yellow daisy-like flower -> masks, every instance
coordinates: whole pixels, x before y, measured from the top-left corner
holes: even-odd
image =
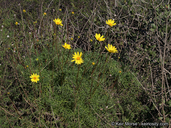
[[[121,73],[121,71],[118,72]]]
[[[80,38],[80,36],[77,37]]]
[[[74,14],[74,12],[71,13]]]
[[[73,40],[73,38],[70,39]]]
[[[80,52],[80,56],[78,51],[76,54],[76,51],[73,55],[73,59],[75,59],[71,61],[72,63],[74,60],[77,65],[83,63],[84,62],[81,57],[82,56],[82,52]]]
[[[91,42],[94,40],[90,39],[90,43]]]
[[[116,46],[113,46],[109,44],[108,43],[108,47],[105,46],[105,47],[109,52],[114,53],[118,53],[118,50],[114,47]]]
[[[115,21],[111,19],[110,18],[107,22],[106,20],[106,24],[107,24],[111,27],[116,25]]]
[[[59,11],[62,11],[62,9],[59,9]]]
[[[96,33],[95,38],[99,41],[104,41],[106,39],[102,37],[105,37],[103,36],[99,36],[101,35]]]
[[[26,11],[24,8],[23,10],[24,14]]]
[[[38,59],[37,57],[36,61],[40,60]]]
[[[39,77],[41,76],[38,75],[33,73],[30,77],[32,82],[36,82],[36,84],[38,80],[39,82]]]
[[[43,15],[45,16],[47,13],[45,11]]]
[[[71,46],[69,44],[65,43],[66,44],[62,45],[65,49],[71,49]]]
[[[15,25],[18,25],[18,22],[16,22]]]
[[[52,20],[54,21],[56,25],[60,25],[63,26],[62,21],[62,20],[58,18],[59,19]]]
[[[92,61],[92,65],[95,65],[94,61],[93,63]]]

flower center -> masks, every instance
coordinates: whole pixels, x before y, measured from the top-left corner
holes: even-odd
[[[61,23],[57,22],[55,23],[59,24]]]
[[[100,40],[100,37],[97,39]]]
[[[77,60],[80,60],[80,57],[77,57]]]
[[[33,77],[34,80],[36,80],[36,77]]]

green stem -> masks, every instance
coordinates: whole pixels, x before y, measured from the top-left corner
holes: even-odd
[[[108,33],[110,29],[111,28],[108,28],[107,33],[105,37],[105,41],[102,43],[101,44],[100,50],[99,51],[100,53],[104,51],[105,49],[105,47],[106,43],[105,43],[107,39]],[[103,46],[104,48],[102,51]]]
[[[94,95],[94,94],[96,90],[99,85],[99,82],[97,86],[97,87],[94,88],[92,95],[91,94],[91,88],[90,91],[90,98],[91,100],[91,96]],[[100,76],[103,74],[102,79],[103,79],[105,73],[101,73],[98,75],[98,82],[100,80]],[[106,63],[108,59],[109,58],[111,57],[111,52],[108,58],[107,57],[106,55],[107,60],[106,58],[106,60],[104,65],[102,66],[106,65]],[[103,72],[104,72],[105,68],[104,68]],[[102,69],[103,69],[103,68],[102,67]],[[92,89],[92,86],[91,87]]]
[[[91,92],[93,84],[93,78],[91,78],[91,83],[90,94],[90,98],[88,99],[91,99],[91,95],[92,97]]]
[[[64,63],[64,67],[65,65],[68,61],[69,55],[71,50],[69,50],[66,62]]]
[[[77,76],[76,81],[77,86],[77,90],[79,90],[78,78],[79,70],[81,66],[81,64],[78,68]]]
[[[81,80],[82,81],[84,75],[86,70],[87,71],[90,68],[91,64],[88,69],[87,68],[92,58],[94,57],[94,51],[91,58],[90,58],[89,62],[87,64],[83,72]],[[87,70],[86,69],[87,69]]]

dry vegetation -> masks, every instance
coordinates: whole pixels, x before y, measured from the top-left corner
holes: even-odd
[[[139,1],[135,0],[121,0],[117,2],[110,0],[40,0],[11,0],[0,0],[0,8],[0,65],[0,123],[3,128],[12,127],[112,127],[111,122],[132,122],[136,123],[151,122],[166,123],[167,127],[171,126],[171,41],[171,4],[170,0],[143,0]],[[73,52],[83,52],[83,57],[84,63],[78,67],[75,63],[71,63]],[[104,48],[108,44],[112,44],[118,49],[118,53],[114,54],[109,54],[111,58],[107,59],[108,51]],[[40,76],[40,80],[37,84],[30,81],[30,74],[37,72]],[[104,43],[97,41],[95,37],[96,32],[104,35],[106,39]],[[115,19],[116,25],[111,28],[105,24],[107,19]],[[56,18],[61,18],[64,27],[58,26],[52,21]],[[68,51],[61,46],[66,42],[71,45],[72,50]],[[144,126],[135,126],[139,128]],[[91,64],[95,61],[95,65]]]

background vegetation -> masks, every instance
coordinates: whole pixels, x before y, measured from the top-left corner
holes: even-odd
[[[152,0],[148,1],[144,0],[122,0],[118,1],[102,0],[36,0],[15,0],[11,1],[7,0],[1,0],[0,19],[0,81],[0,123],[2,128],[13,127],[71,127],[75,128],[80,127],[118,127],[110,125],[113,122],[130,122],[135,123],[152,122],[165,123],[171,127],[171,76],[171,17],[170,0]],[[83,58],[84,62],[81,66],[71,62],[74,52],[83,52]],[[114,54],[109,54],[107,50],[103,50],[107,44],[112,44],[118,49],[118,53]],[[40,74],[40,80],[36,83],[31,83],[30,76],[34,73]],[[105,36],[105,43],[98,42],[95,38],[95,33],[99,33]],[[105,22],[109,19],[114,19],[117,25],[109,29]],[[52,21],[56,18],[61,18],[64,27],[58,26]],[[72,46],[71,50],[64,49],[62,45],[66,42]],[[143,127],[138,125],[135,127]],[[93,66],[92,62],[96,63]]]

